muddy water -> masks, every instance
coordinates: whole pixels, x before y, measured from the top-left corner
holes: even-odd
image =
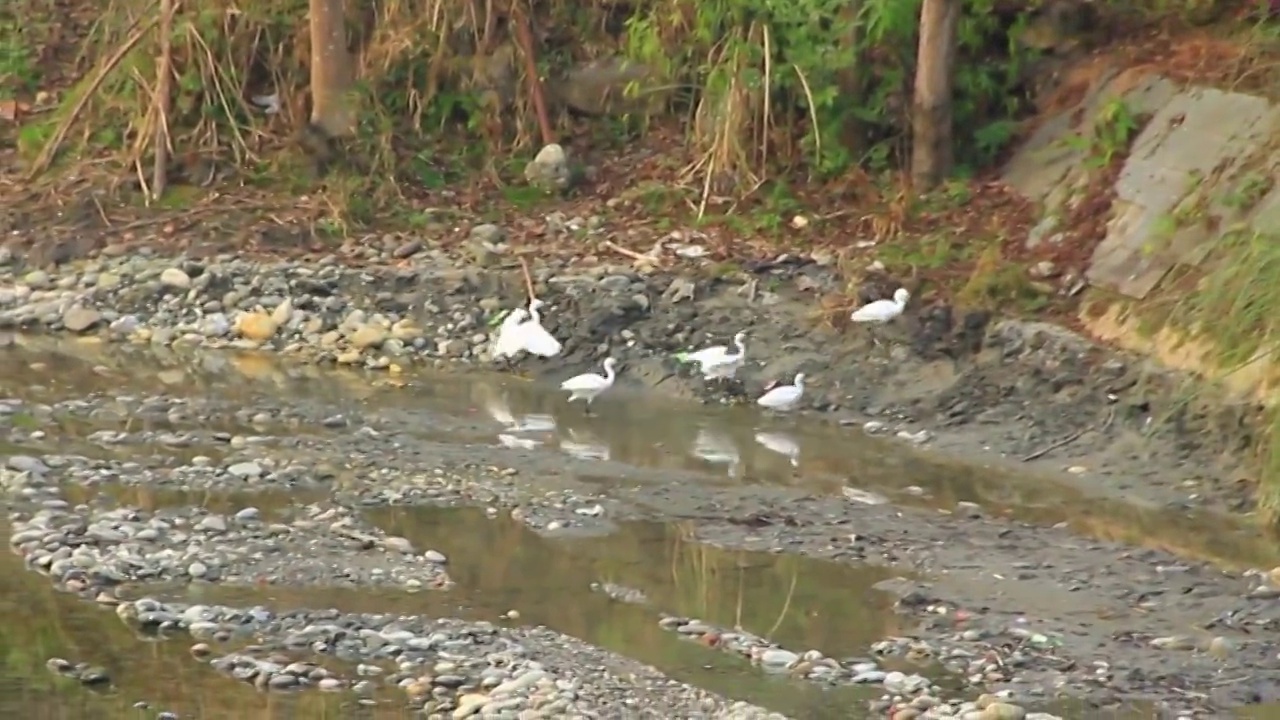
[[[157,395],[235,402],[250,409],[255,401],[308,405],[312,418],[359,408],[425,439],[558,454],[582,477],[598,477],[608,486],[608,463],[699,473],[707,483],[784,484],[815,493],[843,494],[857,501],[888,501],[950,510],[963,501],[979,503],[985,510],[1039,523],[1067,522],[1083,534],[1155,547],[1231,566],[1277,565],[1272,545],[1229,520],[1134,503],[1102,487],[1011,474],[979,465],[939,462],[897,443],[802,418],[765,419],[745,408],[708,408],[671,401],[622,385],[587,417],[551,389],[509,377],[442,375],[386,376],[281,365],[255,355],[192,355],[135,351],[67,341],[0,351],[0,394],[48,404],[92,396],[103,401],[92,416],[49,411],[56,428],[19,446],[0,446],[0,452],[61,452],[175,465],[198,453],[217,458],[224,445],[198,442],[179,447],[161,442],[105,446],[90,439],[96,430],[325,435],[319,423],[222,415],[153,416],[136,413],[140,399]],[[547,540],[510,521],[490,521],[478,512],[395,508],[372,516],[385,530],[450,555],[454,592],[415,594],[269,589],[237,590],[206,586],[154,589],[175,599],[441,614],[495,620],[516,609],[521,623],[542,624],[653,664],[680,679],[801,717],[829,717],[867,697],[858,689],[831,691],[762,676],[736,659],[684,641],[656,625],[661,613],[685,614],[766,635],[792,648],[816,648],[832,656],[857,655],[868,642],[898,631],[886,597],[870,588],[888,575],[882,571],[772,555],[722,551],[689,542],[679,525],[629,524],[608,538]],[[141,643],[109,612],[54,593],[9,554],[1,554],[0,604],[14,621],[7,623],[9,662],[0,674],[0,706],[44,716],[135,717],[137,699],[203,709],[205,716],[340,717],[342,699],[311,693],[290,697],[265,696],[215,677],[186,656],[183,643]],[[285,495],[204,495],[106,487],[67,490],[73,503],[107,492],[119,503],[149,508],[194,505],[225,512],[252,505],[266,512],[314,498]],[[103,697],[48,673],[43,660],[58,655],[105,665],[116,680],[116,690]],[[591,588],[594,582],[643,592],[642,602],[621,602]],[[11,425],[48,427],[47,418],[14,418]]]
[[[107,609],[53,590],[45,578],[26,570],[16,555],[0,552],[0,647],[4,648],[4,662],[0,667],[0,717],[71,718],[78,720],[138,720],[170,707],[184,709],[183,717],[216,718],[258,717],[281,718],[352,718],[346,699],[321,693],[261,694],[249,686],[217,676],[188,655],[186,642],[155,642],[138,636]],[[44,665],[51,656],[88,661],[107,670],[112,683],[96,690],[50,672]],[[390,708],[379,709],[361,708],[361,717],[398,718],[403,714]],[[136,706],[143,701],[152,708]]]
[[[902,630],[890,608],[892,599],[871,586],[892,574],[884,570],[853,567],[780,555],[726,551],[689,542],[677,525],[628,523],[611,536],[589,540],[544,539],[508,518],[488,519],[481,510],[395,509],[374,512],[370,517],[389,532],[406,537],[417,546],[438,549],[450,558],[450,573],[457,586],[448,593],[320,589],[189,586],[147,589],[151,596],[182,602],[260,604],[273,608],[324,607],[371,612],[413,613],[545,626],[654,665],[678,679],[798,717],[833,717],[882,693],[873,689],[849,687],[826,691],[813,684],[763,677],[743,660],[685,640],[658,625],[662,613],[682,614],[729,626],[740,625],[792,647],[819,648],[836,657],[861,655],[869,643]]]
[[[566,403],[554,387],[503,375],[426,373],[403,377],[284,364],[259,354],[236,353],[184,355],[170,351],[141,351],[76,340],[42,341],[28,352],[5,351],[9,369],[0,381],[0,393],[45,401],[90,396],[130,400],[160,394],[189,398],[234,398],[251,408],[255,401],[293,399],[337,413],[357,407],[411,437],[562,455],[583,481],[598,478],[606,489],[614,480],[598,463],[700,473],[706,483],[781,484],[816,493],[842,494],[854,501],[886,501],[953,511],[962,502],[977,503],[986,512],[1044,525],[1065,523],[1082,535],[1163,550],[1233,568],[1280,565],[1278,548],[1242,522],[1216,514],[1147,504],[1086,475],[1069,481],[990,467],[982,455],[948,461],[916,452],[901,440],[868,437],[859,430],[801,418],[763,418],[750,407],[708,407],[675,401],[627,384],[624,372],[614,392],[597,402],[593,417]],[[89,456],[184,459],[199,453],[218,459],[226,450],[222,444],[174,449],[149,445],[107,448],[82,441],[89,432],[100,427],[169,430],[174,422],[138,416],[135,402],[118,401],[115,410],[88,424],[78,418],[59,418],[74,450]],[[323,429],[299,417],[265,423],[232,420],[217,414],[200,421],[206,432],[323,435]],[[29,450],[67,452],[65,436]]]

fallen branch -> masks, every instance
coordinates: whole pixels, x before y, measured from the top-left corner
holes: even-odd
[[[603,246],[620,254],[638,262],[643,262],[655,265],[662,265],[661,260],[656,256],[637,252],[618,245],[610,241],[603,241]]]
[[[77,100],[75,104],[59,124],[26,174],[26,180],[32,180],[48,168],[70,129],[83,112],[91,97],[95,94],[107,77],[119,64],[130,51],[134,49],[146,34],[159,23],[160,17],[153,17],[139,27],[140,19],[134,22],[135,30],[107,60],[100,65],[95,75]]]

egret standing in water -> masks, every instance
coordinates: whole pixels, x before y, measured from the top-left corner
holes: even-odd
[[[892,300],[878,300],[867,304],[854,311],[850,317],[851,321],[858,323],[884,324],[892,321],[903,314],[906,305],[910,298],[910,292],[904,288],[899,288],[894,294]],[[874,343],[879,347],[880,343],[872,331],[871,336]]]
[[[731,380],[735,378],[737,370],[745,363],[745,349],[744,340],[746,336],[746,331],[740,331],[732,338],[738,352],[731,354],[729,348],[723,345],[710,347],[691,353],[681,353],[675,357],[682,362],[697,363],[705,380],[722,379]]]
[[[570,378],[561,384],[560,389],[571,392],[568,402],[572,402],[578,399],[583,399],[586,403],[586,414],[590,414],[590,407],[595,398],[613,386],[616,376],[615,372],[616,360],[611,357],[605,360],[603,364],[605,375],[586,373]]]
[[[758,399],[757,403],[763,408],[779,412],[786,412],[792,410],[799,404],[805,389],[804,382],[805,376],[803,372],[796,375],[793,385],[775,386]]]

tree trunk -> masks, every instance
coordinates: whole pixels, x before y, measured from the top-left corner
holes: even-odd
[[[312,98],[311,124],[333,138],[354,135],[356,118],[350,95],[354,77],[351,55],[347,47],[344,0],[309,0],[311,58],[310,79]]]
[[[919,30],[919,41],[912,113],[912,146],[911,173],[914,190],[927,193],[941,183],[952,170],[954,161],[952,120],[954,63],[956,54],[958,26],[961,12],[961,0],[923,0]]]

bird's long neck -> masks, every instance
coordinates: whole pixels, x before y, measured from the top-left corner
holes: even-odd
[[[607,383],[612,383],[615,378],[615,367],[611,364],[605,364],[605,378]]]
[[[798,389],[803,390],[805,381],[803,377],[797,377],[794,382],[794,386]]]
[[[745,355],[745,344],[743,338],[735,338],[734,343],[737,349],[737,355]]]
[[[529,312],[530,318],[534,323],[540,324],[540,314],[537,308],[532,304],[529,307]]]

